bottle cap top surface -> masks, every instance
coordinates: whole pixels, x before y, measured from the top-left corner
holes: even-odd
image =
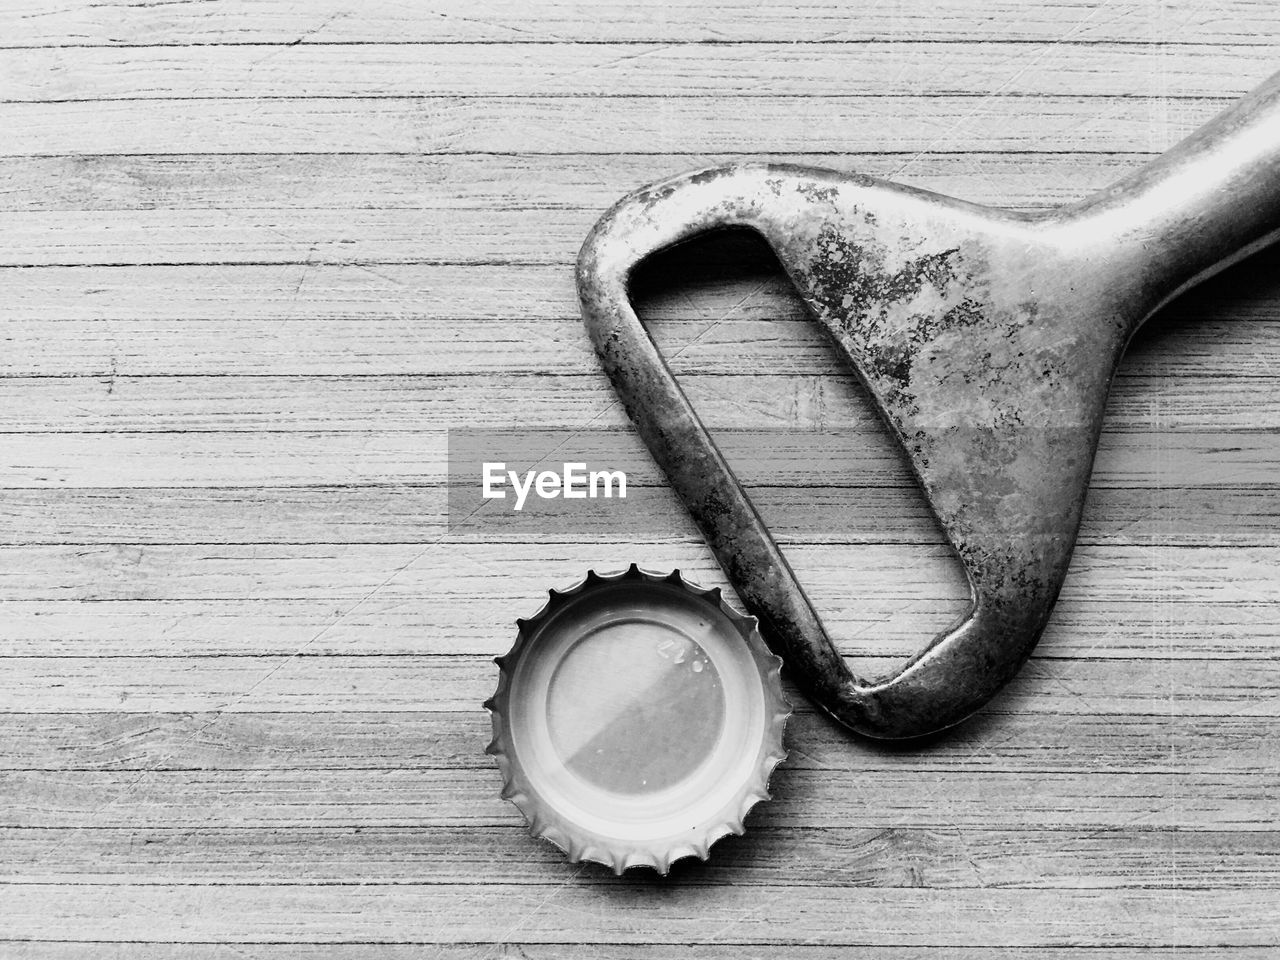
[[[719,589],[702,590],[679,575],[646,573],[634,565],[622,574],[592,574],[569,591],[554,591],[538,615],[520,622],[515,646],[501,658],[497,692],[485,705],[491,710],[494,738],[487,751],[496,756],[505,781],[503,796],[513,801],[529,821],[531,833],[553,842],[574,861],[591,860],[621,871],[646,865],[666,874],[672,862],[685,856],[707,857],[710,845],[726,834],[743,832],[743,818],[753,805],[768,797],[767,782],[775,766],[785,757],[781,734],[790,711],[779,680],[781,661],[767,650],[752,618],[738,614],[722,600]]]

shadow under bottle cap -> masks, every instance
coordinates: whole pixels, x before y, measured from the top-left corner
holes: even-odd
[[[591,571],[583,582],[563,592],[552,589],[548,603],[530,620],[521,620],[513,649],[496,661],[500,668],[497,691],[485,705],[491,711],[494,737],[486,751],[497,758],[504,780],[503,797],[514,802],[529,822],[530,832],[559,846],[571,859],[602,863],[620,874],[629,867],[648,866],[666,874],[675,860],[688,856],[707,857],[712,843],[730,833],[743,833],[745,813],[768,796],[768,777],[785,755],[781,737],[790,709],[780,685],[781,660],[768,651],[752,617],[740,615],[724,602],[718,589],[704,590],[684,580],[677,570],[665,575],[646,572],[633,565],[623,573],[602,576]]]

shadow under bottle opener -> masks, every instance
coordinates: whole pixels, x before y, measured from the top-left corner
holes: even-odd
[[[738,164],[702,170],[646,187],[621,200],[597,224],[582,247],[576,274],[584,318],[605,370],[647,445],[706,536],[725,572],[798,684],[827,712],[858,734],[887,739],[919,737],[958,723],[993,697],[1024,663],[1045,627],[1067,571],[1096,449],[1108,390],[1128,341],[1145,320],[1180,293],[1276,239],[1280,231],[1280,80],[1279,74],[1146,167],[1078,203],[1031,214],[978,205],[865,177],[790,165]],[[628,302],[628,279],[635,265],[657,251],[721,228],[749,228],[769,244],[815,319],[831,334],[905,452],[920,486],[967,575],[973,601],[966,616],[888,678],[869,682],[851,673],[761,519]]]

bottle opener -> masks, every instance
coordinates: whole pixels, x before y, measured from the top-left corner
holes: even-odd
[[[792,676],[818,705],[855,732],[878,738],[910,738],[946,728],[981,707],[1016,673],[1040,637],[1062,585],[1079,524],[1109,386],[1129,338],[1149,316],[1182,292],[1280,235],[1280,78],[1279,74],[1148,166],[1078,203],[1035,214],[981,206],[865,177],[791,165],[737,164],[707,169],[645,187],[620,201],[597,223],[580,252],[577,277],[584,319],[605,369],[646,444],[699,524],[724,569]],[[969,581],[972,603],[966,616],[888,678],[870,682],[852,675],[775,543],[628,302],[628,277],[639,260],[712,229],[752,228],[769,244],[814,317],[834,338],[901,447]]]

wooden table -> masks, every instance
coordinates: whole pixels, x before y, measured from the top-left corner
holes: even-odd
[[[575,865],[527,836],[484,749],[493,663],[548,588],[633,561],[722,583],[710,554],[674,499],[620,524],[549,523],[540,538],[448,528],[444,480],[447,430],[491,426],[630,429],[591,353],[578,318],[570,267],[584,232],[613,199],[645,181],[737,156],[771,157],[856,170],[980,201],[1030,208],[1081,197],[1162,150],[1276,69],[1280,8],[1267,0],[951,1],[659,3],[233,0],[171,4],[16,0],[0,9],[0,430],[0,710],[0,955],[27,959],[605,957],[1101,960],[1273,959],[1280,941],[1280,473],[1280,253],[1261,254],[1169,308],[1134,345],[1114,390],[1079,549],[1051,628],[1019,680],[976,720],[928,747],[896,752],[852,741],[801,703],[787,733],[792,754],[747,833],[662,881]],[[849,379],[760,250],[725,240],[656,289],[644,311],[691,395],[718,430],[766,424],[797,433],[851,424],[866,435],[842,485],[815,492],[802,477],[759,478],[754,492],[846,652],[875,663],[906,656],[963,608],[964,586],[932,522]]]

